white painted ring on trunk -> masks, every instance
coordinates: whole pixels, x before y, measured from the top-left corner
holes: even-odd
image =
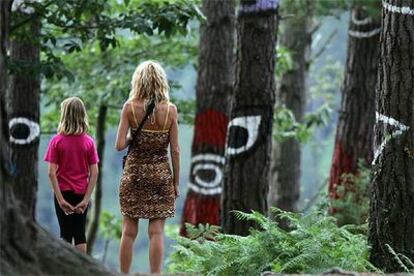
[[[29,134],[25,139],[13,137],[11,133],[10,135],[10,142],[16,144],[21,145],[25,145],[29,144],[39,137],[40,133],[40,127],[38,123],[24,117],[15,117],[17,118],[12,118],[9,122],[9,130],[14,126],[18,124],[22,124],[27,126],[29,130]]]
[[[397,6],[387,3],[387,1],[383,1],[383,8],[388,11],[394,13],[399,13],[405,15],[409,15],[413,16],[414,14],[414,9],[407,6]]]

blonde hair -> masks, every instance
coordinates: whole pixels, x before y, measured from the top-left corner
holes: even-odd
[[[89,127],[87,114],[84,104],[80,98],[76,97],[71,97],[64,100],[61,104],[61,115],[59,124],[58,129],[58,134],[71,135],[78,135],[83,134],[87,132]]]
[[[138,99],[143,100],[146,105],[151,101],[153,101],[157,104],[163,102],[169,102],[169,87],[166,74],[164,70],[160,64],[154,61],[149,60],[141,63],[137,67],[133,75],[131,83],[132,88],[130,94],[130,99]]]

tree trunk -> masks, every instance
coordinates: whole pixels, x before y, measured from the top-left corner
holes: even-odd
[[[337,188],[341,185],[346,185],[348,191],[352,191],[352,183],[342,181],[341,177],[345,174],[358,174],[358,160],[362,159],[366,165],[370,165],[373,158],[373,130],[375,122],[375,88],[377,75],[379,48],[379,35],[381,28],[379,18],[374,19],[366,15],[360,7],[354,7],[349,22],[347,60],[343,85],[342,90],[342,97],[340,114],[337,128],[333,158],[330,174],[329,187],[329,194],[331,199],[338,199]],[[332,210],[336,212],[340,212],[340,210]]]
[[[231,95],[233,88],[233,78],[235,19],[235,0],[227,0],[219,2],[212,0],[203,0],[203,11],[207,18],[201,25],[200,32],[200,51],[196,92],[197,110],[195,122],[195,130],[192,148],[192,160],[190,174],[190,179],[188,184],[189,190],[185,201],[180,234],[185,235],[185,223],[220,225],[220,199],[223,174],[225,144]]]
[[[1,151],[0,162],[0,200],[1,204],[0,213],[0,275],[109,275],[113,274],[94,260],[80,252],[65,242],[57,240],[34,222],[32,213],[27,212],[27,206],[20,201],[23,198],[36,198],[35,190],[31,189],[32,195],[23,190],[13,189],[15,184],[20,176],[15,174],[11,165],[9,140],[8,117],[6,110],[7,71],[7,66],[5,59],[7,51],[11,1],[3,0],[0,4],[0,39],[1,43],[0,60],[0,123],[2,127],[0,133],[0,147]],[[18,168],[22,168],[25,162],[18,158],[13,165]],[[35,110],[39,110],[38,101],[36,106],[31,106]],[[20,192],[25,195],[20,196]]]
[[[235,92],[228,133],[226,153],[227,163],[223,190],[222,209],[222,225],[224,232],[233,234],[246,235],[252,223],[238,220],[231,211],[236,210],[249,212],[253,210],[263,213],[267,213],[267,199],[269,187],[269,171],[271,158],[272,128],[273,111],[275,102],[275,79],[274,75],[278,1],[272,0],[260,0],[256,1],[242,1],[239,10],[237,30],[238,36]]]
[[[395,252],[403,254],[412,260],[414,260],[414,168],[414,78],[413,74],[414,62],[414,1],[388,0],[383,2],[382,27],[380,46],[381,50],[377,90],[377,120],[375,128],[376,161],[374,165],[369,234],[369,239],[372,246],[371,257],[373,264],[387,272],[404,271],[387,248],[388,244]]]
[[[97,150],[100,160],[98,164],[98,168],[99,172],[95,189],[94,194],[94,200],[92,205],[93,209],[93,216],[89,228],[87,238],[87,248],[88,254],[92,254],[94,245],[99,228],[99,223],[101,210],[102,194],[102,176],[103,174],[102,169],[104,160],[105,138],[106,129],[105,127],[108,107],[104,104],[100,104],[99,108],[96,128]]]
[[[10,80],[10,88],[7,95],[11,149],[11,158],[13,169],[14,178],[13,189],[15,195],[23,205],[22,210],[27,213],[32,215],[34,220],[36,199],[38,173],[38,150],[40,130],[39,124],[40,76],[38,66],[40,63],[40,48],[38,42],[34,41],[39,36],[40,28],[40,20],[34,19],[24,26],[21,27],[25,34],[31,34],[26,37],[20,35],[15,37],[10,44],[10,55],[11,63],[18,67],[13,70]],[[16,11],[15,17],[18,14],[26,16],[30,16],[30,14],[25,14],[21,11]]]
[[[304,115],[306,100],[306,82],[308,70],[309,57],[312,39],[313,7],[313,1],[307,0],[303,3],[303,10],[297,16],[289,18],[283,21],[284,31],[281,37],[280,45],[284,46],[291,52],[293,63],[293,67],[283,75],[280,82],[280,86],[277,90],[277,100],[278,104],[282,104],[292,111],[297,121],[302,121]],[[271,182],[269,194],[269,205],[278,207],[284,210],[293,212],[297,211],[297,205],[300,195],[301,153],[301,145],[297,139],[293,138],[289,138],[282,142],[273,141],[274,145],[272,151],[273,158],[271,166]]]

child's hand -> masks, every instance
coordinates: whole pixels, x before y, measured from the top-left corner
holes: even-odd
[[[88,206],[89,201],[83,200],[77,205],[76,204],[75,211],[75,212],[79,214],[83,214]]]
[[[63,200],[59,202],[59,205],[62,210],[63,210],[66,215],[73,214],[74,210],[74,207],[66,201],[64,200]]]

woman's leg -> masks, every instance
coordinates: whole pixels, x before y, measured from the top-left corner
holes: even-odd
[[[150,241],[149,254],[150,267],[151,273],[161,273],[162,266],[162,262],[164,250],[164,230],[165,218],[159,219],[149,219],[148,233]]]
[[[129,273],[130,268],[133,254],[133,245],[138,232],[138,219],[133,219],[123,215],[123,221],[122,234],[120,248],[120,267],[121,273]]]

